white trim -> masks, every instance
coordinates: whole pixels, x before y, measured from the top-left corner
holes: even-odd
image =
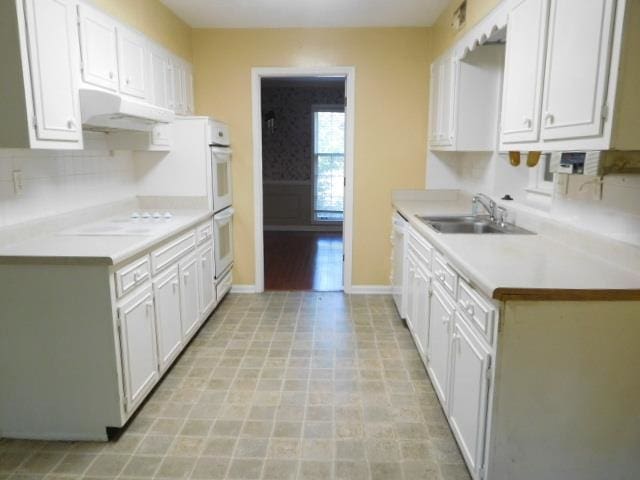
[[[245,284],[233,284],[231,288],[230,293],[239,294],[247,294],[256,293],[256,287],[255,285]]]
[[[265,77],[297,77],[340,76],[345,78],[345,94],[347,102],[345,107],[346,119],[345,174],[346,179],[343,236],[344,263],[343,282],[345,293],[352,293],[352,253],[353,221],[354,147],[355,107],[355,67],[334,67],[258,67],[252,68],[252,117],[254,224],[255,292],[264,292],[264,257],[263,234],[263,196],[262,173],[262,129],[261,106],[261,79]]]
[[[350,294],[354,294],[383,295],[392,295],[392,285],[352,285],[351,288]]]

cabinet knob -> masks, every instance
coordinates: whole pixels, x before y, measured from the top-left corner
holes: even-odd
[[[526,117],[524,117],[523,120],[523,125],[527,128],[531,128],[532,124],[532,120],[530,118]]]
[[[75,127],[75,123],[73,119],[69,119],[67,122],[67,128],[71,130],[72,129]]]
[[[448,316],[444,315],[441,319],[442,323],[446,325],[450,320]]]
[[[109,78],[112,79],[114,78],[114,72],[112,71],[111,70],[108,74]]]
[[[125,82],[128,86],[130,83],[130,79],[128,76],[125,80]]]
[[[545,115],[545,120],[548,125],[552,125],[554,122],[554,115],[549,112],[548,111]]]

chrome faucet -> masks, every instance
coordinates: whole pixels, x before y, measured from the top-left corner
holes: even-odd
[[[472,211],[473,215],[478,215],[478,210],[479,206],[483,207],[489,215],[492,222],[495,222],[496,218],[496,202],[486,195],[482,193],[478,193],[472,197]]]

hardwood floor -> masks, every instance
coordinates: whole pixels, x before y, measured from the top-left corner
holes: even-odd
[[[343,289],[343,245],[341,232],[264,232],[265,284],[265,290],[301,290],[338,291]]]

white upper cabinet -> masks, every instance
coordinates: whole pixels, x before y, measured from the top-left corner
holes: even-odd
[[[83,145],[78,90],[78,76],[80,64],[74,0],[5,0],[0,3],[0,55],[3,67],[0,71],[0,107],[4,114],[0,118],[0,148],[82,149]]]
[[[184,84],[185,92],[185,112],[187,115],[191,115],[195,113],[194,100],[193,72],[191,64],[185,64],[185,86]]]
[[[148,67],[146,39],[142,36],[128,29],[121,27],[117,27],[118,45],[119,83],[120,92],[143,99],[147,98],[146,89],[146,72]]]
[[[435,62],[431,68],[430,123],[431,121],[430,136],[430,146],[446,147],[452,146],[454,142],[454,117],[456,73],[457,62],[450,55],[445,55]]]
[[[614,0],[552,0],[550,12],[547,56],[543,106],[542,135],[543,139],[561,139],[602,135],[603,115],[606,99],[610,49],[614,7]]]
[[[80,38],[82,57],[82,78],[86,83],[117,92],[119,86],[118,71],[117,32],[116,23],[108,16],[99,11],[84,4],[78,5],[80,30]]]
[[[169,108],[166,79],[168,64],[168,56],[160,49],[151,47],[148,54],[149,60],[149,73],[148,77],[149,91],[149,101],[154,104],[165,108]]]
[[[547,22],[548,0],[522,0],[514,5],[508,16],[506,56],[504,74],[501,128],[501,139],[503,143],[530,141],[537,141],[539,137],[540,114],[542,87],[544,79],[544,66]]]
[[[24,3],[28,37],[29,66],[31,70],[31,83],[33,98],[35,131],[37,140],[82,143],[82,132],[76,81],[76,74],[78,66],[77,55],[77,38],[75,22],[75,10],[72,3],[66,0],[29,0]]]

